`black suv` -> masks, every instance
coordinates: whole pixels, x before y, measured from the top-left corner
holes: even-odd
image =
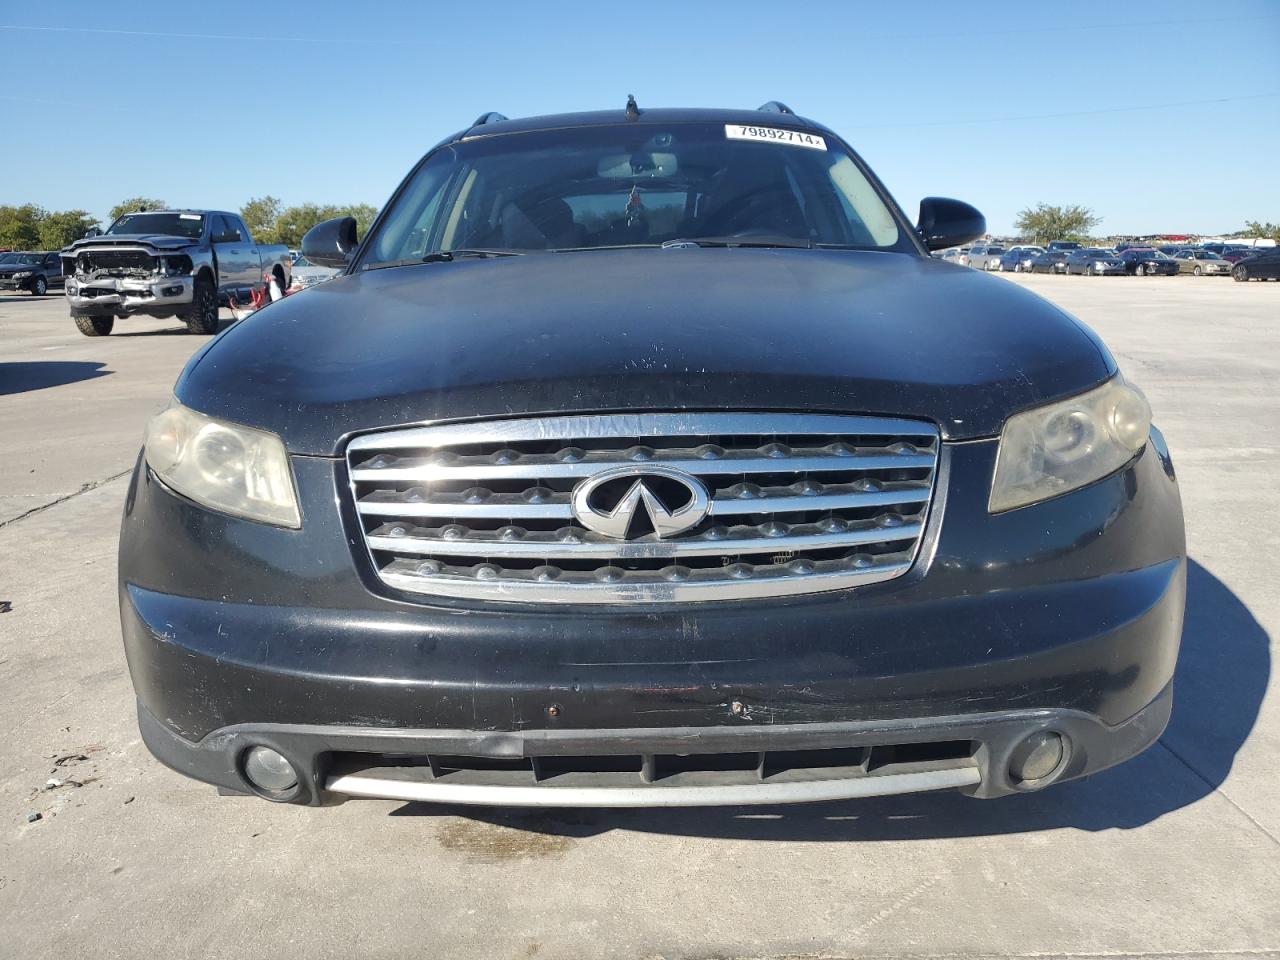
[[[50,288],[62,286],[64,280],[59,252],[11,252],[0,255],[0,290],[25,290],[33,295],[44,296]]]
[[[153,420],[128,493],[119,562],[123,630],[144,739],[158,758],[186,775],[276,801],[315,804],[353,796],[521,805],[622,806],[807,801],[954,788],[982,798],[1036,789],[1115,764],[1152,744],[1166,724],[1183,614],[1185,563],[1180,499],[1169,454],[1143,397],[1087,327],[1021,287],[928,256],[984,234],[983,217],[957,200],[924,199],[916,227],[838,135],[774,102],[756,111],[645,110],[627,109],[510,121],[492,113],[433,148],[411,172],[359,244],[350,218],[321,223],[302,242],[308,261],[342,267],[342,275],[228,328],[187,364],[170,407]]]

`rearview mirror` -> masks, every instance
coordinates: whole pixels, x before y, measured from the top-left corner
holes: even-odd
[[[314,265],[338,268],[344,267],[357,247],[357,224],[353,217],[347,216],[324,221],[316,225],[304,235],[301,245],[302,256]]]
[[[599,159],[597,166],[597,176],[607,179],[638,179],[643,178],[654,179],[674,176],[678,170],[678,160],[675,154],[664,152],[639,152],[630,154],[608,155]]]
[[[928,196],[921,201],[917,229],[930,251],[961,245],[985,235],[987,231],[985,217],[973,206],[955,199]]]

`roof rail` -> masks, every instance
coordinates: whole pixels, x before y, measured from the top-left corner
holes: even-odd
[[[487,112],[476,119],[472,126],[479,126],[496,122],[507,121],[509,118],[502,114],[497,112]]]
[[[777,100],[772,100],[763,104],[757,108],[758,111],[769,112],[790,115],[794,115],[794,111],[786,105]]]

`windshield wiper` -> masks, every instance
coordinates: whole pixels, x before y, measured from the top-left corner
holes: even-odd
[[[732,236],[679,238],[664,242],[661,246],[665,249],[687,246],[710,247],[742,247],[811,249],[813,245],[811,240],[779,236],[755,235],[753,236]]]
[[[460,248],[458,249],[446,250],[429,253],[422,257],[420,262],[426,263],[437,262],[448,262],[461,257],[500,257],[524,255],[524,251],[490,248]]]
[[[368,270],[392,268],[426,263],[449,262],[459,258],[468,257],[480,258],[518,256],[523,255],[524,251],[501,249],[463,248],[446,251],[436,251],[420,257],[408,258],[393,261],[377,262],[364,265],[361,269]]]

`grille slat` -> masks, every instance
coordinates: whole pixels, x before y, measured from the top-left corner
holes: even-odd
[[[554,461],[550,457],[531,456],[509,464],[486,462],[455,464],[440,463],[416,458],[396,459],[383,468],[355,468],[351,476],[358,482],[404,481],[422,483],[459,479],[478,480],[497,480],[528,476],[532,473],[544,479],[583,478],[626,464],[662,466],[685,471],[697,475],[731,475],[862,471],[917,468],[931,468],[935,460],[932,454],[861,454],[847,457],[817,456],[777,458],[742,456],[711,460],[663,456],[660,451],[655,457],[643,460],[601,458],[576,463]]]
[[[370,533],[366,539],[374,550],[437,556],[473,556],[499,558],[536,558],[595,559],[664,558],[690,556],[734,555],[828,549],[861,544],[915,539],[920,533],[920,524],[906,524],[893,528],[874,528],[830,534],[816,533],[777,537],[734,535],[718,540],[705,539],[618,541],[592,535],[590,540],[582,535],[583,542],[564,542],[551,534],[531,533],[520,541],[504,542],[489,531],[477,531],[467,538],[454,540],[406,535],[399,537]]]
[[[378,491],[360,500],[357,506],[361,513],[376,516],[468,518],[539,519],[573,519],[569,494],[556,494],[552,503],[532,504],[515,495],[498,495],[478,503],[465,502],[454,495],[437,495],[429,502],[414,502],[402,494],[382,495],[385,491]],[[807,496],[786,495],[764,496],[748,499],[729,496],[718,493],[711,503],[711,516],[719,516],[800,511],[821,511],[925,503],[930,497],[929,487],[917,485],[900,489],[861,493],[818,494]]]
[[[394,430],[358,437],[347,452],[352,493],[365,542],[381,580],[395,588],[417,593],[537,602],[627,603],[778,596],[841,588],[898,577],[913,564],[929,509],[940,446],[936,428],[916,421],[820,415],[730,413],[598,416],[499,421]],[[688,529],[661,537],[647,522],[656,520],[648,506],[632,514],[633,526],[622,532],[575,515],[575,491],[584,496],[598,484],[614,484],[600,509],[613,510],[635,473],[640,477],[648,467],[676,476],[707,492]],[[662,481],[657,472],[645,484]]]

